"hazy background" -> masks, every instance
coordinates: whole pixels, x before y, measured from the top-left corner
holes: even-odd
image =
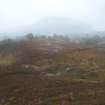
[[[98,31],[104,31],[105,29],[105,0],[0,0],[0,33],[16,33],[19,34],[31,32],[31,31],[37,34],[50,34],[54,33],[63,34],[74,34],[76,31],[76,34],[79,33]],[[3,34],[1,34],[2,37]]]

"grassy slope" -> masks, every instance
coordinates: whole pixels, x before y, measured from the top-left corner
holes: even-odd
[[[17,62],[17,58],[21,57],[19,56],[15,56],[13,55],[5,57],[1,57],[0,62],[0,93],[0,105],[105,105],[105,99],[104,101],[105,95],[105,56],[104,52],[95,49],[81,50],[82,51],[76,50],[74,51],[68,50],[52,55],[43,56],[43,52],[40,53],[42,54],[36,53],[34,53],[39,55],[31,56],[27,55],[29,54],[34,54],[33,51],[32,53],[33,49],[31,46],[32,50],[28,49],[28,51],[32,51],[25,54],[28,60],[33,62],[29,63],[24,63],[25,59],[20,59],[23,60],[22,63]],[[27,50],[26,48],[25,51],[27,51]],[[27,47],[30,48],[30,46]],[[46,54],[45,51],[44,54]]]

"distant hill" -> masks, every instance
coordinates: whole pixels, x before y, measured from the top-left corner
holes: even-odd
[[[83,22],[73,20],[68,18],[58,17],[50,17],[43,19],[36,23],[32,25],[27,27],[25,30],[25,27],[23,31],[26,32],[32,32],[38,34],[48,34],[46,35],[55,34],[53,33],[64,35],[62,34],[67,35],[74,34],[72,35],[77,34],[79,34],[93,32],[93,30],[88,24],[82,23]]]
[[[59,17],[48,17],[43,19],[42,19],[36,23],[34,23],[31,25],[29,25],[21,27],[18,28],[13,30],[14,31],[7,33],[9,32],[4,33],[6,32],[0,34],[2,36],[10,36],[14,37],[14,35],[17,36],[21,36],[29,33],[33,33],[39,35],[50,35],[54,34],[63,35],[70,35],[75,37],[76,36],[84,36],[84,34],[90,33],[94,32],[94,31],[90,25],[82,22],[81,21],[73,20],[69,18]]]

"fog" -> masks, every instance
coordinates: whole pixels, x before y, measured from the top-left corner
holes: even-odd
[[[77,22],[81,24],[82,23],[86,25],[87,23],[87,28],[87,30],[100,31],[104,31],[105,29],[105,16],[104,12],[105,6],[105,0],[0,0],[0,33],[9,33],[22,31],[26,30],[31,27],[34,29],[33,24],[35,25],[35,24],[37,25],[44,19],[51,17],[56,17],[68,19],[68,21],[72,21],[73,20],[72,24]],[[35,27],[36,30],[35,31],[38,29]],[[90,29],[88,29],[88,28],[92,28]],[[83,25],[82,27],[84,27]],[[40,34],[40,31],[39,32]]]

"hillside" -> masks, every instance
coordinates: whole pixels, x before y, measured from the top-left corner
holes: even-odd
[[[17,40],[5,40],[0,42],[0,104],[3,105],[104,105],[105,103],[104,96],[105,98],[105,57],[104,48],[100,50],[99,48],[104,44],[102,42],[99,47],[99,42],[92,44],[87,44],[83,42],[79,42],[71,41],[69,38],[60,36],[48,37],[32,37],[32,35],[28,35],[25,39]]]

